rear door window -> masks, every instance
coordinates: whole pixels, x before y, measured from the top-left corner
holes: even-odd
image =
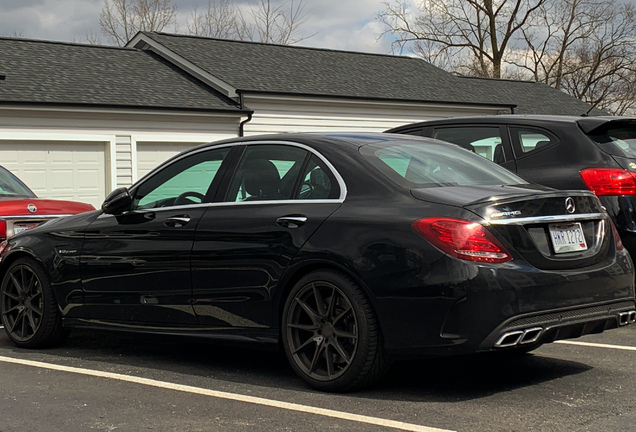
[[[552,146],[558,143],[558,139],[551,133],[542,129],[522,127],[510,127],[510,133],[517,158],[520,158],[532,153],[540,151]]]
[[[505,129],[499,126],[479,126],[468,125],[464,126],[444,127],[435,127],[431,136],[434,138],[453,143],[472,151],[498,164],[504,164],[509,161],[513,161],[512,152],[505,133]]]

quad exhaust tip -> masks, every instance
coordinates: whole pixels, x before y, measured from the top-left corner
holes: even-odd
[[[619,313],[618,316],[618,322],[620,326],[625,326],[629,324],[632,324],[636,322],[636,311],[632,310],[633,311],[628,311]]]
[[[533,343],[537,341],[543,332],[543,327],[534,327],[532,328],[512,331],[504,333],[494,345],[495,348],[505,348],[512,347],[517,345],[521,345]]]

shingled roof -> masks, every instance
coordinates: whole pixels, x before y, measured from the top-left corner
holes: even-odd
[[[230,87],[240,92],[285,94],[408,101],[490,104],[488,100],[481,100],[456,88],[461,84],[456,77],[420,59],[408,57],[268,44],[151,32],[141,32],[126,45],[151,50],[166,55],[172,54],[217,78]]]
[[[584,114],[593,115],[608,115],[608,112],[595,108],[584,102],[546,84],[537,82],[467,77],[460,77],[470,87],[469,91],[479,98],[494,100],[502,103],[506,101],[514,101],[516,105],[514,112],[518,114],[563,115],[574,115],[579,116]]]
[[[499,106],[507,110],[512,108],[518,113],[579,115],[588,111],[592,106],[547,85],[535,82],[464,78],[453,75],[417,58],[248,42],[151,32],[141,32],[130,41],[128,45],[157,52],[174,62],[183,62],[210,76],[223,89],[230,92],[325,96],[336,97]],[[597,109],[592,114],[605,113]]]
[[[6,77],[0,81],[0,104],[44,104],[74,106],[96,106],[215,111],[242,113],[236,102],[220,94],[154,54],[136,49],[8,38],[0,38],[0,73]]]

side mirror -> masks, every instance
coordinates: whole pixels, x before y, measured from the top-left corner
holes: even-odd
[[[114,190],[107,196],[101,207],[104,213],[114,215],[119,214],[124,211],[129,207],[132,202],[132,198],[127,188],[122,187]]]

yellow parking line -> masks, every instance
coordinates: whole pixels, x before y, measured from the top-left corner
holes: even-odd
[[[65,366],[49,363],[19,359],[10,357],[0,356],[0,362],[10,363],[65,372],[110,379],[144,385],[159,388],[178,391],[247,403],[306,413],[373,425],[414,432],[453,432],[453,431],[419,425],[386,419],[361,415],[304,405],[220,391],[166,382],[127,375],[81,368]]]

